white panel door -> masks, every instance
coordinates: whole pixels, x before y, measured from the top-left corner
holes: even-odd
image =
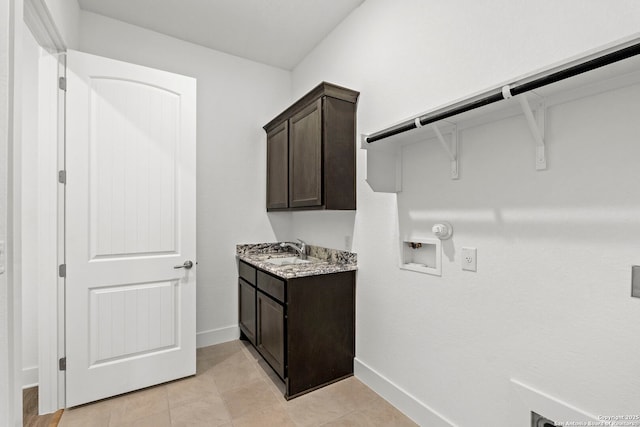
[[[74,51],[69,51],[67,61],[66,169],[67,173],[66,198],[66,407],[73,406],[195,374],[195,304],[196,268],[173,268],[195,260],[195,169],[196,79]]]

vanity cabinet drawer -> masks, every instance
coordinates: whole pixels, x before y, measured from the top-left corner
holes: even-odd
[[[267,274],[261,271],[257,271],[257,287],[265,293],[269,295],[279,301],[283,303],[285,302],[285,282]]]
[[[243,261],[239,261],[239,276],[252,285],[256,287],[256,269]]]

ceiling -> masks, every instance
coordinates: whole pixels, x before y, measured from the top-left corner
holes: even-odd
[[[365,0],[107,0],[78,0],[81,9],[106,16],[220,51],[284,69],[292,69],[354,9]]]

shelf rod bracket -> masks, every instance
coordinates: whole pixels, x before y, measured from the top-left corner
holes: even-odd
[[[438,140],[447,154],[450,160],[451,174],[451,179],[459,179],[458,148],[458,134],[457,127],[454,127],[451,132],[451,143],[447,143],[444,137],[435,123],[431,123],[430,126],[434,132]]]
[[[524,114],[529,128],[535,143],[536,157],[535,162],[536,170],[547,170],[545,144],[544,136],[545,134],[545,121],[546,109],[544,103],[540,101],[535,117],[530,105],[526,94],[522,94],[516,97]],[[508,99],[512,97],[511,91],[509,85],[507,85],[502,88],[502,92],[504,99]]]
[[[544,170],[547,168],[546,159],[544,135],[544,106],[540,106],[537,112],[538,121],[534,116],[528,101],[526,95],[522,94],[518,99],[528,124],[530,130],[536,145],[536,170]]]

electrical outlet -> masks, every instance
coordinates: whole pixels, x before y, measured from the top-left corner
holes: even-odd
[[[462,269],[470,271],[477,271],[477,248],[463,247],[462,250]]]

